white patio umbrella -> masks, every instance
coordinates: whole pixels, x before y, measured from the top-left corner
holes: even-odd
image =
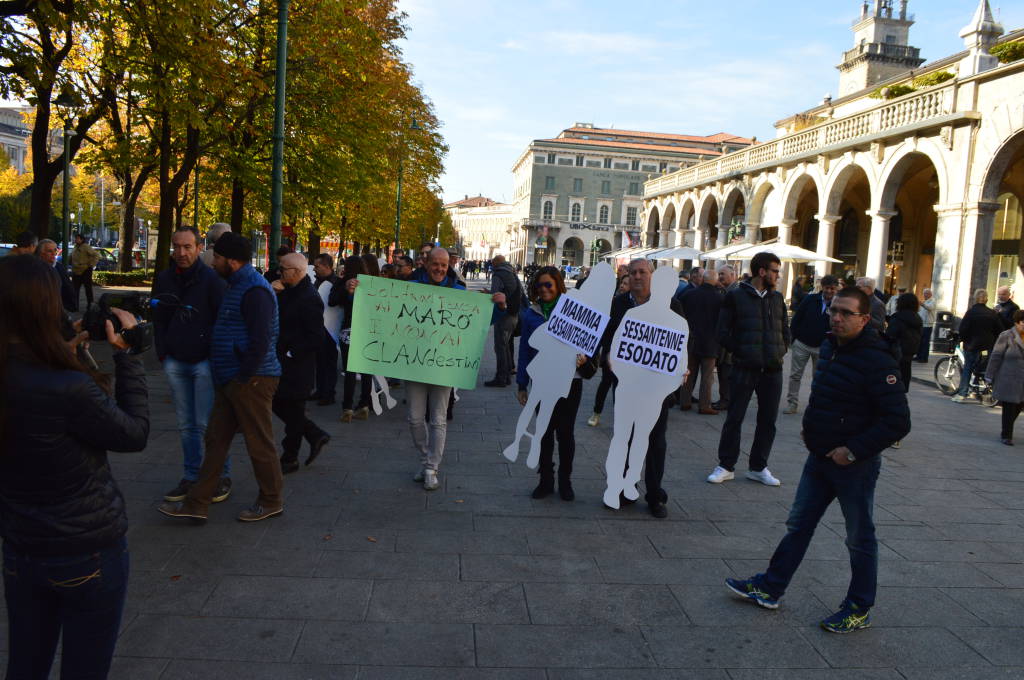
[[[707,251],[700,255],[700,259],[707,260],[722,260],[735,259],[734,254],[747,248],[752,245],[765,245],[761,244],[738,243],[720,247]]]
[[[701,255],[700,251],[693,248],[680,246],[666,249],[662,249],[644,256],[648,259],[667,260],[697,260]]]
[[[804,263],[821,261],[839,263],[841,260],[826,256],[794,245],[775,242],[768,244],[748,244],[742,249],[732,253],[728,259],[750,260],[757,252],[773,252],[782,262],[797,263]]]

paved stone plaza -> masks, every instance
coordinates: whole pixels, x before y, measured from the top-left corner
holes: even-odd
[[[881,545],[880,588],[872,629],[847,636],[825,634],[816,623],[842,601],[848,576],[841,515],[833,506],[779,611],[773,613],[737,600],[723,586],[724,578],[762,570],[780,536],[804,457],[799,441],[799,416],[782,416],[770,468],[784,483],[773,489],[739,478],[718,487],[707,483],[723,418],[673,411],[669,417],[668,520],[651,519],[643,502],[615,513],[602,506],[603,462],[611,430],[611,405],[600,428],[585,426],[597,381],[587,383],[577,425],[576,502],[529,498],[537,478],[522,461],[510,465],[499,453],[510,437],[518,410],[512,388],[463,391],[450,427],[441,489],[428,494],[410,479],[417,465],[401,406],[381,417],[345,425],[338,422],[340,406],[310,408],[334,440],[315,465],[286,477],[286,513],[275,519],[247,526],[234,519],[257,493],[240,436],[235,442],[234,494],[200,527],[176,523],[156,513],[158,499],[181,475],[181,455],[166,381],[154,365],[150,373],[153,424],[149,448],[139,455],[111,455],[116,475],[128,500],[133,572],[113,676],[132,680],[202,678],[412,680],[504,680],[851,679],[977,680],[1024,677],[1024,486],[1024,428],[1014,449],[998,442],[999,410],[952,403],[935,389],[916,382],[910,392],[914,429],[900,450],[888,450],[878,487],[876,517]],[[491,350],[480,379],[491,377]]]

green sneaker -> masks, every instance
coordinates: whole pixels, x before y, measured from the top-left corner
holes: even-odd
[[[745,579],[741,580],[727,577],[726,582],[727,588],[737,595],[755,603],[762,607],[769,609],[777,609],[779,606],[779,599],[772,596],[756,585],[753,578]]]
[[[821,627],[830,633],[845,634],[861,629],[867,628],[871,626],[869,610],[861,608],[845,599],[838,611],[820,622]]]

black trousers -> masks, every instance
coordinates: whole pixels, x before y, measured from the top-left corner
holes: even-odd
[[[342,361],[346,368],[343,383],[343,389],[342,408],[345,410],[352,410],[353,406],[356,378],[361,376],[360,385],[360,398],[356,408],[368,407],[370,404],[370,395],[372,384],[372,376],[365,374],[360,374],[347,370],[349,345],[343,343],[341,346]]]
[[[571,476],[575,451],[574,427],[582,394],[582,379],[576,377],[572,382],[568,396],[560,399],[555,405],[547,428],[541,439],[539,470],[542,478],[553,479],[554,473],[553,455],[554,451],[554,441],[557,435],[559,460],[558,473],[559,479],[567,481]]]
[[[338,354],[338,346],[325,328],[324,337],[321,346],[317,349],[316,358],[317,363],[316,370],[316,396],[321,399],[331,399],[335,397],[338,372],[337,366]]]
[[[299,450],[304,439],[312,445],[327,433],[305,416],[306,399],[295,399],[285,398],[275,395],[272,402],[273,413],[285,424],[285,435],[281,442],[283,451],[281,456],[282,460],[293,461],[297,459]]]
[[[720,466],[733,472],[739,457],[741,429],[751,397],[756,393],[758,404],[755,433],[749,456],[749,470],[760,471],[766,467],[776,432],[776,421],[782,393],[783,377],[782,371],[767,372],[734,366],[731,375],[730,389],[731,399],[727,417],[722,430],[718,453]]]
[[[1007,402],[1001,402],[1002,409],[1001,420],[1001,439],[1013,439],[1013,434],[1014,424],[1021,411],[1024,404]]]
[[[84,286],[86,295],[87,304],[91,305],[94,299],[92,274],[94,270],[90,267],[83,271],[83,273],[78,275],[72,275],[72,281],[76,303],[76,305],[80,297],[81,288]]]
[[[900,360],[899,365],[902,380],[904,387],[905,393],[909,393],[909,389],[912,373],[912,367],[913,357],[905,357]]]
[[[602,365],[602,372],[601,379],[596,392],[595,401],[593,412],[597,414],[602,414],[603,410],[609,391],[614,389],[617,384],[617,380],[606,361]]]
[[[645,499],[648,504],[657,503],[666,503],[668,499],[667,493],[662,487],[662,481],[664,476],[667,447],[666,433],[670,398],[662,402],[660,415],[649,435],[648,447],[644,464]],[[629,470],[628,457],[625,470]],[[632,435],[628,444],[632,446]]]

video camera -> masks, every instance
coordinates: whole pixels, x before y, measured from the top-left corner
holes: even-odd
[[[145,320],[150,305],[148,297],[140,293],[104,293],[97,302],[89,305],[82,318],[82,329],[88,332],[90,341],[107,341],[106,321],[111,321],[115,332],[121,334],[131,347],[131,353],[136,354],[146,351],[152,344],[153,328]],[[124,310],[139,319],[139,323],[132,329],[124,330],[120,321],[110,310],[115,307]]]

